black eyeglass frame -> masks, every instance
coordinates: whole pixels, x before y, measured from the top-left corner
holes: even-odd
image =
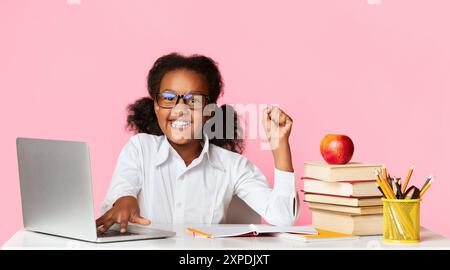
[[[189,93],[181,95],[175,93],[171,91],[165,91],[163,92],[168,92],[172,94],[177,97],[176,101],[172,107],[164,106],[161,105],[159,101],[159,97],[164,93],[157,93],[156,96],[156,101],[159,107],[160,106],[162,108],[171,109],[175,107],[178,103],[181,97],[182,101],[183,99],[183,104],[187,105],[191,110],[195,109],[195,107],[190,107],[190,106],[186,104],[186,100],[184,98],[185,96],[190,95],[194,95],[201,96],[204,98],[205,102],[201,107],[202,108],[208,104],[209,104],[210,98],[208,95],[192,93]]]

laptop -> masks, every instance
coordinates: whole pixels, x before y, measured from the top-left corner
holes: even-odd
[[[92,187],[89,151],[87,143],[83,142],[26,138],[17,138],[16,140],[24,229],[32,231],[92,242],[110,242],[164,238],[174,236],[174,232],[150,228],[146,228],[136,233],[131,231],[121,234],[118,230],[118,226],[103,234],[98,234],[96,228]]]

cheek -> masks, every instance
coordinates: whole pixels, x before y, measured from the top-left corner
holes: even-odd
[[[161,128],[163,128],[163,124],[167,122],[168,114],[167,110],[162,109],[156,106],[155,107],[155,112],[159,125],[160,123]]]

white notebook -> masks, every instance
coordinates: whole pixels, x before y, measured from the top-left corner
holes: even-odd
[[[251,234],[255,235],[273,233],[296,233],[316,235],[318,234],[317,230],[311,226],[283,226],[261,225],[250,224],[248,225],[217,225],[194,227],[186,228],[194,237],[205,238],[217,238],[226,237],[241,236]]]
[[[317,242],[328,241],[349,240],[355,240],[359,239],[359,237],[354,235],[345,234],[336,232],[328,231],[320,229],[317,229],[318,233],[318,235],[297,234],[295,233],[281,233],[277,234],[278,237],[287,238],[289,239],[300,240],[304,242]]]

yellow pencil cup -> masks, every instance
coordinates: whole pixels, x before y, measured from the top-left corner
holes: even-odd
[[[420,242],[420,203],[421,199],[413,199],[409,200],[397,199],[383,199],[384,231],[384,241],[390,243],[416,243]]]

